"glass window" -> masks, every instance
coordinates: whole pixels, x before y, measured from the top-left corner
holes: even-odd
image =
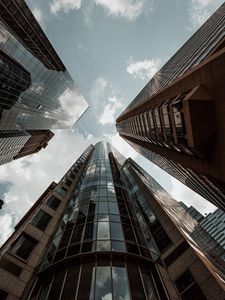
[[[194,299],[199,300],[206,300],[206,298],[197,283],[196,283],[194,278],[189,270],[186,270],[183,274],[176,279],[175,282],[174,282],[179,293],[180,293],[181,299],[186,300],[188,300],[192,298],[194,294]]]
[[[138,268],[139,267],[132,262],[130,264],[128,261],[127,266],[127,268],[129,280],[130,286],[131,291],[132,299],[139,300],[147,299],[145,297],[145,296],[142,283],[141,281],[140,274]]]
[[[98,239],[97,244],[97,251],[110,251],[110,242],[109,240],[99,241]]]
[[[61,299],[64,300],[71,299],[75,299],[76,291],[76,287],[77,289],[78,284],[76,284],[78,282],[79,270],[80,269],[79,266],[73,266],[69,268],[68,271],[66,279],[64,286],[64,287]],[[74,282],[75,284],[71,284],[71,282]]]
[[[107,266],[96,267],[96,278],[95,295],[95,299],[104,300],[102,299],[112,300],[112,294],[111,279],[111,275],[110,268],[111,267]]]
[[[98,222],[98,228],[97,235],[97,239],[109,239],[110,237],[109,226],[109,222]]]
[[[82,270],[80,280],[79,290],[78,292],[77,299],[81,299],[83,300],[90,299],[91,286],[92,280],[92,272],[94,265],[95,264],[91,262],[82,265]],[[75,285],[77,284],[75,281]],[[64,300],[68,300],[70,299],[66,299]],[[97,297],[96,299],[98,299]],[[101,299],[100,297],[99,299]]]
[[[65,269],[61,271],[58,271],[55,275],[51,288],[48,298],[51,299],[59,299],[59,297],[61,290],[65,275],[66,271]]]
[[[112,245],[112,251],[122,252],[126,252],[126,250],[125,243],[120,241],[112,241],[114,240],[111,241]]]
[[[42,230],[46,230],[45,229],[50,221],[51,217],[49,214],[44,211],[40,209],[37,213],[33,218],[31,221],[31,224],[35,225],[37,227]]]
[[[181,292],[182,292],[193,283],[195,282],[195,281],[190,271],[188,270],[187,269],[184,273],[175,280],[175,284],[177,288],[178,291]]]
[[[23,233],[15,242],[12,247],[11,250],[12,253],[26,260],[30,257],[31,253],[37,244],[39,242],[27,234]]]
[[[156,294],[156,292],[150,275],[147,269],[148,268],[142,267],[141,270],[142,276],[144,283],[145,288],[147,296],[147,299],[152,300],[157,300],[158,298]]]
[[[124,240],[123,235],[123,233],[122,228],[120,223],[112,223],[114,222],[110,223],[111,233],[111,239],[120,240]]]
[[[117,203],[111,202],[109,202],[109,209],[111,214],[119,214],[119,211]]]
[[[46,203],[47,203],[48,206],[55,210],[57,209],[60,204],[61,201],[58,199],[53,195],[51,195],[49,199],[48,199]]]
[[[37,300],[45,300],[47,296],[49,288],[50,285],[52,280],[52,276],[49,276],[44,279],[46,280],[44,280],[40,290],[38,294]]]
[[[114,295],[114,299],[124,299],[128,300],[131,299],[128,285],[128,280],[125,268],[119,267],[112,267],[113,288]]]
[[[107,215],[108,211],[108,202],[99,202],[99,214],[105,214],[106,213]]]

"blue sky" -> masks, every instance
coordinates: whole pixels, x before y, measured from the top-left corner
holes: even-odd
[[[224,1],[218,0],[73,0],[26,0],[28,5],[39,22],[90,106],[88,110],[72,129],[55,131],[55,136],[46,149],[37,154],[11,163],[0,168],[0,197],[6,202],[0,213],[0,244],[12,233],[13,227],[44,190],[53,180],[58,181],[90,143],[95,143],[100,140],[108,140],[126,157],[130,156],[157,180],[176,200],[184,202],[188,205],[193,205],[203,213],[213,210],[213,206],[138,154],[118,136],[115,126],[115,119],[145,85],[159,68],[172,56],[193,33]]]

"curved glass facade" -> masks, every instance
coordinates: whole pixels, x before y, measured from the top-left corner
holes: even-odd
[[[123,162],[123,158],[108,143],[98,143],[95,147],[86,169],[81,177],[71,198],[60,225],[57,230],[41,268],[38,281],[30,299],[91,299],[96,300],[121,299],[159,299],[158,293],[153,274],[157,274],[154,261],[158,258],[160,253],[141,210],[136,206],[140,205],[133,199],[132,204],[128,204],[128,195],[126,191],[126,185],[121,179],[119,173],[120,166],[114,154]],[[71,278],[77,283],[71,286]],[[153,212],[151,217],[155,220]]]

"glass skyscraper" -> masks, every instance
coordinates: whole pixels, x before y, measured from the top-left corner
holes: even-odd
[[[116,127],[119,133],[134,149],[197,193],[221,209],[225,211],[225,158],[224,154],[225,142],[224,134],[225,124],[223,115],[224,109],[225,53],[225,2],[218,9],[187,41],[153,77],[121,114],[117,119]]]
[[[99,300],[190,299],[194,293],[196,299],[222,299],[225,295],[223,281],[223,265],[219,268],[197,243],[193,241],[190,234],[197,223],[158,183],[131,159],[126,159],[108,143],[102,142],[89,146],[58,183],[52,183],[15,227],[15,231],[1,248],[0,273],[0,291],[1,299],[32,299]],[[217,261],[222,261],[220,257],[216,257]]]
[[[87,102],[81,94],[75,84],[59,57],[41,28],[29,9],[24,0],[19,0],[7,1],[1,0],[0,3],[0,101],[0,129],[23,129],[27,130],[36,129],[55,129],[66,128],[73,125],[88,107]]]

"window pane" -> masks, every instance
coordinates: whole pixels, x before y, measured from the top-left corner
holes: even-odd
[[[119,212],[117,203],[111,202],[109,202],[109,209],[111,214],[119,214]]]
[[[51,218],[51,216],[47,213],[42,210],[39,210],[37,214],[34,217],[31,222],[31,224],[35,225],[37,227],[42,230],[44,230],[47,226]]]
[[[108,240],[104,241],[97,241],[97,251],[110,251],[110,241],[106,241]]]
[[[61,271],[60,271],[56,273],[51,288],[48,298],[49,300],[52,299],[56,300],[59,299],[59,298],[61,291],[62,286],[65,275],[65,270]]]
[[[75,299],[76,292],[80,267],[75,265],[69,268],[68,271],[62,295],[61,300]]]
[[[188,287],[195,281],[190,271],[189,270],[185,271],[180,277],[175,280],[175,284],[177,288],[180,293],[186,289]]]
[[[48,202],[46,202],[48,206],[55,210],[57,209],[60,204],[61,201],[54,196],[53,195],[46,201]]]
[[[156,300],[159,298],[156,295],[155,289],[151,278],[149,273],[146,268],[142,267],[141,269],[143,281],[144,281],[144,284],[147,296],[149,300]]]
[[[120,223],[113,223],[113,221],[110,225],[111,229],[111,239],[120,240],[124,240],[123,235],[123,233],[122,228]]]
[[[125,252],[126,252],[125,242],[124,244],[124,242],[116,241],[111,241],[112,245],[112,251]]]
[[[111,279],[111,275],[110,268],[109,266],[106,266],[102,267],[97,267],[96,270],[96,280],[95,295],[95,299],[104,300],[102,299],[112,300],[112,296]]]
[[[142,300],[145,299],[145,296],[141,280],[137,265],[136,265],[132,263],[128,263],[127,266],[128,275],[129,279],[130,287],[131,291],[132,299],[138,300]]]
[[[129,300],[130,298],[130,296],[128,284],[128,280],[125,268],[117,267],[112,267],[113,288],[114,295],[114,299],[124,299]]]
[[[26,260],[28,259],[35,246],[37,245],[38,241],[34,239],[25,233],[21,235],[13,245],[11,251],[13,253],[22,258]]]
[[[108,211],[108,203],[106,202],[99,202],[99,214],[102,214],[106,213],[107,215]]]
[[[108,239],[110,238],[109,227],[109,222],[98,222],[98,228],[97,239]]]
[[[77,299],[81,300],[85,300],[89,299],[90,295],[92,278],[92,272],[94,265],[94,263],[87,263],[82,265],[82,271],[80,279],[79,291],[78,294]],[[70,300],[69,298],[68,300]]]

